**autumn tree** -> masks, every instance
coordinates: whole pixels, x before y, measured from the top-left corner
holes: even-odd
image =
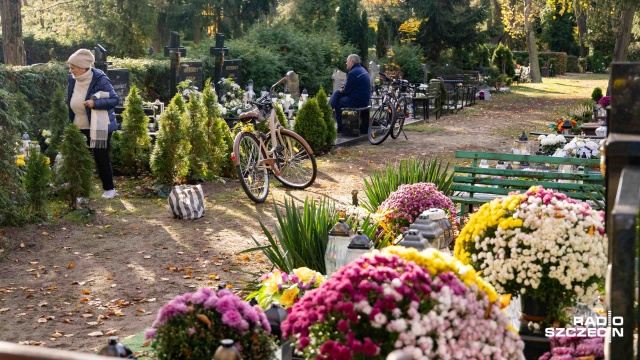
[[[4,64],[19,65],[26,65],[26,56],[22,31],[22,18],[21,14],[22,0],[0,0],[0,11],[2,26],[2,39],[4,59]]]
[[[613,54],[612,62],[623,62],[627,60],[628,50],[631,38],[631,33],[633,24],[633,20],[635,12],[638,7],[638,0],[621,0],[621,6],[619,26],[616,34],[614,51]],[[610,94],[613,78],[610,76],[607,94]]]

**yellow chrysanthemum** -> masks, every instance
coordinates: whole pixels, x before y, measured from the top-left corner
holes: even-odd
[[[267,279],[263,282],[263,285],[266,289],[268,293],[274,293],[278,292],[278,285],[282,284],[282,276],[281,272],[277,271],[274,271],[271,277]]]
[[[471,266],[463,264],[462,262],[451,256],[432,248],[428,248],[419,253],[416,248],[408,248],[396,246],[392,246],[383,249],[381,252],[395,254],[407,260],[412,261],[428,270],[432,276],[446,272],[452,272],[456,274],[460,280],[464,282],[466,286],[476,285],[480,291],[487,294],[490,302],[498,301],[499,297],[493,286],[486,282],[478,276],[476,272]]]
[[[20,167],[25,166],[26,164],[24,158],[20,158],[20,156],[17,160],[16,158],[16,165]]]
[[[46,165],[50,165],[50,159],[49,157],[45,157],[45,161]]]
[[[297,286],[293,286],[293,287],[283,291],[282,295],[280,299],[280,302],[283,307],[289,307],[293,305],[296,298],[299,292],[299,290]]]
[[[306,267],[303,267],[295,269],[294,268],[293,272],[299,279],[301,281],[304,283],[309,283],[312,279],[316,277],[316,271],[310,269]]]

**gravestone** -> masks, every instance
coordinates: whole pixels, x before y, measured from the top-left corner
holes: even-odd
[[[292,74],[287,77],[287,81],[285,85],[288,90],[289,90],[292,97],[292,98],[297,99],[300,97],[299,80],[298,76],[294,71]]]
[[[112,86],[119,97],[118,106],[123,106],[125,100],[129,93],[130,89],[129,74],[129,70],[125,68],[120,69],[107,69],[107,75],[111,82]]]
[[[192,85],[196,87],[201,92],[203,88],[203,65],[201,61],[192,61],[190,62],[181,62],[180,66],[178,70],[178,82],[189,80],[191,81]]]
[[[169,57],[171,52],[175,51],[179,52],[181,57],[186,57],[186,48],[182,46],[180,46],[180,36],[179,32],[174,31],[170,31],[170,45],[164,47],[164,55],[165,57]]]
[[[210,55],[215,57],[214,81],[213,81],[216,93],[220,93],[220,87],[219,82],[222,75],[224,64],[224,58],[228,53],[228,48],[224,46],[224,33],[217,33],[215,39],[215,47],[210,47]],[[221,96],[218,99],[219,103],[221,100]]]
[[[94,67],[101,70],[107,74],[108,66],[112,64],[112,62],[107,61],[107,51],[102,45],[98,44],[94,49]]]
[[[371,86],[372,90],[375,86],[375,80],[378,76],[380,72],[380,65],[370,60],[369,65],[369,73]]]
[[[231,59],[229,60],[224,60],[221,73],[221,78],[230,78],[239,85],[242,78],[242,59]]]
[[[346,82],[347,74],[339,70],[334,70],[334,72],[332,76],[333,86],[333,92],[334,92],[340,89]]]

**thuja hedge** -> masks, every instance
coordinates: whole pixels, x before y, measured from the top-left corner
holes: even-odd
[[[26,54],[28,64],[46,63],[52,61],[66,61],[70,55],[74,53],[77,49],[82,48],[93,49],[97,43],[91,39],[80,42],[62,42],[52,37],[43,37],[45,38],[36,37],[32,34],[27,34],[23,37]],[[0,46],[0,63],[3,63],[3,48]],[[0,36],[0,45],[2,44],[2,39]]]
[[[556,75],[564,75],[567,71],[567,62],[568,56],[566,52],[540,52],[538,55],[541,62],[547,61],[551,58],[554,58],[556,61]],[[513,56],[517,63],[525,66],[529,63],[529,56],[528,52],[524,51],[513,51]]]

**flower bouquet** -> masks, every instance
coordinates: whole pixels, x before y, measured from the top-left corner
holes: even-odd
[[[604,337],[585,338],[584,337],[550,337],[551,351],[544,354],[538,359],[541,360],[604,360]]]
[[[221,115],[226,116],[235,117],[241,113],[245,109],[244,98],[244,90],[230,78],[219,80],[219,86],[220,92],[219,97],[225,108]]]
[[[384,237],[394,239],[408,228],[418,217],[423,212],[431,208],[436,208],[444,210],[447,214],[449,221],[454,225],[454,219],[457,213],[456,207],[451,200],[432,183],[417,183],[411,184],[400,185],[396,191],[392,192],[386,200],[378,207],[377,214],[380,215],[380,225],[383,229]]]
[[[234,339],[236,347],[245,359],[260,359],[271,360],[275,349],[274,340],[270,333],[270,325],[262,309],[258,306],[252,306],[247,302],[240,299],[228,290],[215,291],[208,288],[201,288],[193,293],[186,293],[173,299],[160,310],[151,328],[146,331],[146,339],[153,340],[152,344],[158,359],[212,359],[215,351],[221,340],[226,339]]]
[[[581,158],[596,159],[600,158],[600,152],[599,150],[600,146],[597,142],[580,137],[575,137],[561,149],[557,149],[553,155],[555,157],[568,157]]]
[[[566,120],[565,118],[561,118],[555,123],[553,123],[547,124],[548,127],[555,131],[559,134],[563,134],[563,124],[564,124]],[[570,131],[573,134],[580,134],[581,130],[581,127],[579,122],[574,119],[570,119],[572,120],[569,120],[572,127]]]
[[[285,308],[293,306],[308,290],[317,288],[325,281],[324,276],[320,273],[305,267],[301,267],[293,270],[292,275],[278,269],[266,274],[261,277],[260,289],[249,294],[245,299],[248,300],[256,298],[262,309],[268,309],[272,302],[276,301]]]
[[[558,135],[551,134],[547,135],[541,135],[537,138],[540,142],[540,151],[545,154],[549,155],[554,154],[557,149],[563,148],[566,143],[566,138],[562,135]]]
[[[598,104],[602,106],[601,107],[605,108],[610,105],[611,101],[611,96],[604,96],[598,100]]]
[[[498,292],[531,297],[547,302],[550,307],[549,315],[558,320],[563,309],[576,303],[577,298],[594,293],[605,274],[607,259],[607,242],[604,234],[603,213],[593,210],[586,202],[580,202],[541,187],[532,187],[525,194],[513,193],[485,204],[472,216],[459,235],[454,251],[455,257],[481,271],[485,280],[494,285]]]
[[[284,336],[292,338],[297,349],[304,353],[305,358],[326,359],[385,359],[390,352],[400,349],[409,356],[428,359],[445,358],[469,359],[484,358],[523,359],[523,343],[509,326],[509,321],[496,303],[498,296],[491,286],[478,277],[473,269],[434,249],[422,251],[393,246],[366,254],[337,271],[319,288],[309,292],[295,305],[282,325]]]

